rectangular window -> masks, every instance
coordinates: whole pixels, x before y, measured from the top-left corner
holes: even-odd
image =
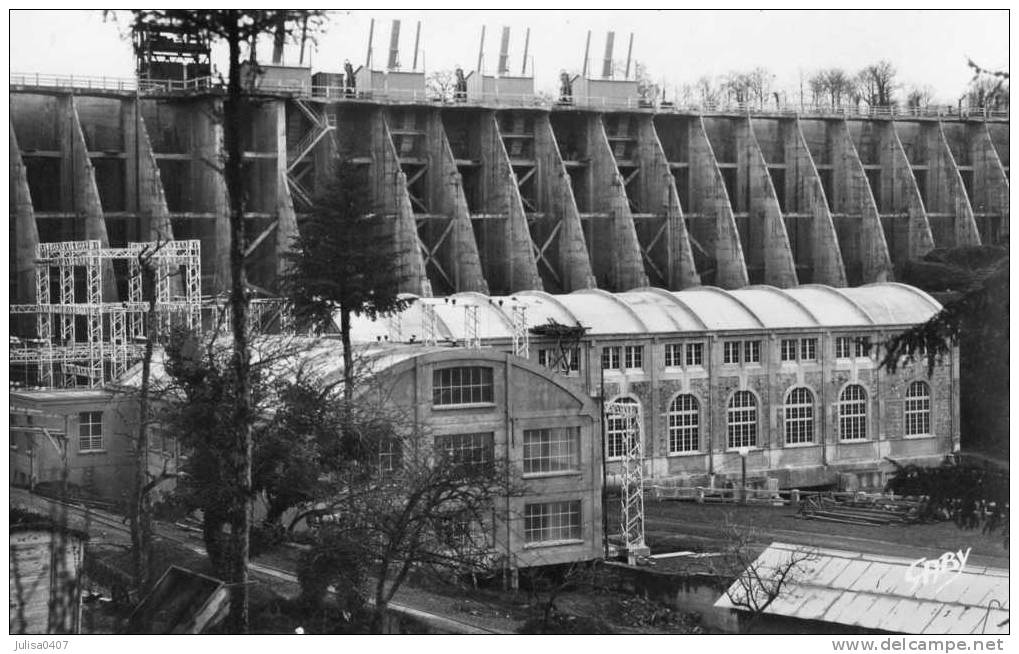
[[[618,370],[621,366],[621,348],[618,346],[613,346],[611,347],[604,347],[602,350],[602,369],[607,370]]]
[[[797,349],[798,343],[796,339],[781,339],[781,361],[785,362],[788,361],[797,361]]]
[[[741,341],[726,341],[724,344],[724,355],[723,362],[726,364],[738,364],[740,361],[740,351]]]
[[[811,361],[816,360],[817,343],[817,339],[813,338],[807,338],[800,341],[801,350],[800,355],[800,359],[806,361]]]
[[[862,337],[855,339],[855,358],[865,358],[870,355],[871,345],[869,337]]]
[[[744,341],[744,363],[760,363],[760,341]]]
[[[576,471],[580,468],[579,426],[529,430],[524,430],[523,455],[523,474],[537,474]]]
[[[665,367],[681,367],[683,344],[676,343],[665,344]]]
[[[401,445],[398,439],[394,438],[382,438],[379,443],[379,471],[382,476],[396,472],[400,468],[401,454]]]
[[[97,451],[103,449],[103,438],[102,419],[103,413],[99,411],[79,413],[79,452]]]
[[[538,364],[561,373],[566,374],[579,371],[580,355],[579,348],[566,349],[552,348],[538,350]]]
[[[643,368],[643,346],[625,346],[625,368],[631,370]]]
[[[435,441],[438,459],[455,466],[462,466],[470,472],[491,468],[493,461],[494,435],[491,431],[486,433],[451,434],[437,436]]]
[[[529,544],[563,541],[580,540],[582,536],[581,513],[581,503],[579,500],[525,505],[524,518],[524,530],[525,542]]]
[[[848,359],[851,355],[851,339],[848,337],[843,337],[841,336],[836,338],[835,345],[835,355],[837,359]]]
[[[703,343],[688,343],[686,346],[686,365],[689,367],[703,365]]]
[[[493,403],[493,369],[486,367],[475,366],[473,367],[460,367],[435,370],[433,374],[433,405],[438,406],[446,406]]]

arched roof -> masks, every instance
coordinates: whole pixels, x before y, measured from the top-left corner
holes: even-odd
[[[579,324],[587,328],[590,335],[609,335],[797,329],[826,329],[912,325],[925,321],[941,309],[940,304],[921,290],[899,283],[878,283],[854,288],[837,288],[811,284],[789,289],[760,285],[731,291],[709,286],[702,286],[675,292],[654,288],[643,288],[614,294],[598,289],[581,290],[569,294],[553,295],[540,291],[521,291],[510,296],[492,297],[477,293],[461,293],[445,298],[418,299],[399,318],[401,338],[424,340],[423,304],[428,303],[435,308],[437,340],[465,338],[465,305],[478,306],[478,335],[483,339],[512,338],[513,306],[525,307],[528,326],[543,324],[551,320],[570,326]],[[360,342],[383,340],[391,331],[386,318],[373,323],[365,318],[354,318],[353,339]]]

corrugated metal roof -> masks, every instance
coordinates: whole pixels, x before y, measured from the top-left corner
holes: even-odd
[[[947,571],[925,582],[917,581],[918,570],[911,567],[915,559],[876,556],[854,552],[813,548],[811,559],[801,562],[787,580],[783,591],[764,613],[807,620],[818,620],[870,629],[913,634],[993,634],[1008,633],[1008,624],[998,626],[1008,618],[1009,585],[1008,570],[966,565],[961,571]],[[763,579],[773,578],[793,554],[805,552],[802,547],[774,542],[759,556],[754,565]],[[743,591],[737,582],[714,605],[723,608],[736,608],[729,595],[739,602]]]
[[[901,284],[883,283],[848,289],[811,285],[782,290],[771,286],[756,286],[730,291],[704,285],[675,293],[651,287],[613,294],[595,288],[555,296],[539,291],[524,291],[511,296],[491,297],[476,293],[464,293],[414,302],[399,318],[401,340],[424,339],[425,329],[422,306],[425,301],[435,308],[435,329],[438,340],[465,338],[466,325],[463,306],[478,306],[478,332],[482,339],[510,339],[512,335],[512,306],[526,306],[528,325],[545,324],[550,318],[563,325],[583,325],[591,336],[768,329],[841,328],[912,325],[925,321],[942,307],[923,291]],[[352,338],[359,342],[370,342],[392,336],[388,320],[371,321],[366,318],[354,317]]]

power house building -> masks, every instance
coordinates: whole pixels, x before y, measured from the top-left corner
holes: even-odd
[[[520,316],[531,326],[555,323],[585,328],[583,336],[573,341],[530,335],[528,355],[532,362],[554,368],[586,395],[607,402],[620,401],[637,405],[641,418],[646,481],[706,485],[737,481],[746,455],[748,474],[757,481],[772,477],[783,488],[837,484],[880,487],[895,461],[936,464],[959,447],[958,352],[938,364],[929,378],[925,362],[912,362],[891,375],[878,369],[884,340],[935,315],[941,306],[925,292],[902,284],[882,283],[853,288],[806,285],[785,290],[763,285],[730,291],[703,286],[676,292],[648,288],[613,294],[594,289],[555,296],[536,290],[498,298],[471,293],[416,302],[399,317],[385,322],[357,321],[354,339],[463,342],[476,334],[481,344],[511,351],[515,337],[521,339]],[[610,417],[605,420],[604,454],[611,483],[620,470],[626,435],[621,422]]]

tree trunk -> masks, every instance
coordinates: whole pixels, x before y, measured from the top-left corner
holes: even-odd
[[[151,369],[156,328],[156,309],[155,272],[150,261],[139,261],[143,277],[142,288],[149,293],[148,310],[145,320],[146,340],[142,361],[142,375],[139,402],[139,424],[136,447],[134,490],[131,514],[131,531],[134,568],[136,583],[143,597],[150,587],[152,534],[151,509],[148,486],[149,441],[148,433],[150,406],[149,400]]]
[[[250,356],[248,338],[248,300],[245,287],[244,252],[245,233],[242,171],[241,120],[243,93],[240,76],[240,11],[229,9],[229,23],[227,27],[227,39],[229,50],[229,82],[224,105],[225,173],[230,211],[230,261],[231,281],[230,304],[233,340],[233,361],[235,393],[234,420],[236,435],[233,466],[236,482],[229,511],[231,527],[232,591],[230,615],[234,632],[242,634],[248,632],[248,561],[249,557],[251,465],[252,455],[250,369]]]
[[[345,402],[349,405],[353,395],[353,366],[351,344],[351,311],[345,306],[341,306],[341,334],[344,364],[344,396]]]

